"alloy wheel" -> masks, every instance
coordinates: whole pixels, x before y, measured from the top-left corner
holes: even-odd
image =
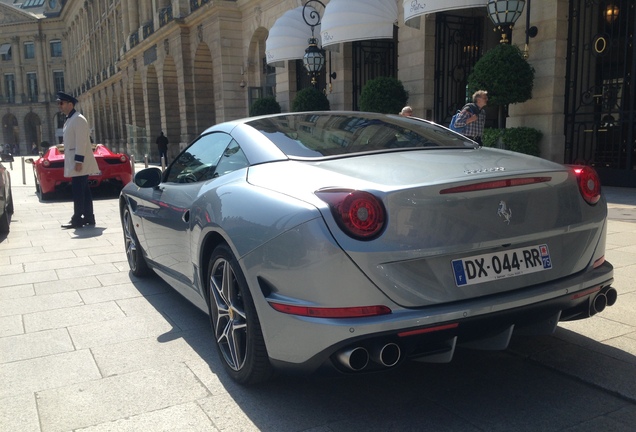
[[[247,356],[248,334],[248,324],[242,295],[236,275],[229,261],[220,256],[214,263],[210,276],[211,306],[212,317],[214,321],[214,330],[217,343],[226,363],[232,370],[237,371],[241,370],[245,364]]]

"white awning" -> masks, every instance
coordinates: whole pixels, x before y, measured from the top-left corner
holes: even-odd
[[[266,48],[265,52],[268,65],[269,64],[293,60],[302,59],[308,46],[308,41],[311,36],[311,27],[303,20],[303,6],[285,12],[281,17],[279,17],[270,30],[266,43]],[[318,41],[318,46],[320,46],[320,26],[316,26],[314,30],[315,37]],[[311,7],[307,7],[306,13],[310,13],[314,9]]]
[[[398,19],[398,11],[397,2],[393,0],[330,0],[325,9],[321,24],[322,28],[321,35],[323,47],[344,42],[374,39],[392,39],[394,34],[394,25]]]
[[[7,43],[8,44],[2,44],[0,47],[0,55],[7,55],[11,49],[11,44]]]
[[[425,14],[434,13],[467,8],[480,7],[486,7],[488,0],[408,0],[403,0],[404,16],[405,24],[412,27],[420,27],[412,21],[418,17]]]

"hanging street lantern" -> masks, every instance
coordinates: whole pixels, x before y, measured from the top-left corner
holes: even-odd
[[[489,0],[486,7],[491,20],[495,26],[495,31],[498,30],[502,32],[502,38],[499,43],[510,43],[507,36],[507,33],[512,30],[515,23],[520,16],[525,6],[525,0]]]
[[[322,50],[317,47],[317,39],[312,37],[308,40],[309,44],[308,48],[305,51],[303,58],[303,62],[304,66],[308,72],[312,75],[311,83],[315,87],[317,83],[316,76],[322,69],[325,63],[325,58],[323,54],[322,55]]]
[[[325,63],[325,57],[322,49],[318,48],[317,44],[317,40],[314,35],[314,28],[321,24],[321,18],[318,12],[313,8],[309,8],[307,13],[307,7],[310,3],[315,2],[320,4],[324,10],[325,6],[320,0],[308,0],[303,7],[302,15],[306,24],[311,27],[312,36],[308,41],[309,46],[307,48],[303,57],[303,62],[304,66],[308,72],[312,76],[311,83],[315,87],[317,83],[316,77],[322,69]]]

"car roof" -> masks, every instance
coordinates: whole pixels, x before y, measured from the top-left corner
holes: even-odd
[[[477,144],[460,135],[434,123],[421,119],[396,115],[350,111],[318,111],[314,112],[284,113],[239,119],[219,124],[207,129],[204,134],[222,131],[233,135],[247,154],[250,161],[260,162],[285,159],[306,160],[329,159],[378,152],[443,148],[476,148]]]

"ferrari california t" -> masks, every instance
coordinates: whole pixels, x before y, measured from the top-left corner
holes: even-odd
[[[71,179],[64,176],[64,144],[50,146],[43,155],[37,159],[29,158],[24,161],[32,164],[34,173],[36,193],[42,202],[49,199],[54,193],[68,188],[70,191]],[[114,153],[103,144],[93,144],[93,152],[99,167],[99,172],[89,176],[89,185],[94,188],[104,185],[111,185],[119,190],[132,180],[132,166],[129,157],[123,153]]]
[[[513,334],[550,334],[560,321],[590,317],[616,301],[612,265],[604,259],[607,207],[595,170],[584,166],[565,166],[535,157],[481,146],[446,128],[420,119],[361,112],[310,112],[256,117],[219,124],[207,129],[163,171],[154,167],[139,171],[120,196],[120,210],[127,258],[132,274],[141,277],[153,271],[211,318],[215,344],[227,373],[243,385],[267,380],[279,369],[307,373],[324,368],[350,373],[387,370],[407,361],[449,362],[458,346],[505,350]]]

